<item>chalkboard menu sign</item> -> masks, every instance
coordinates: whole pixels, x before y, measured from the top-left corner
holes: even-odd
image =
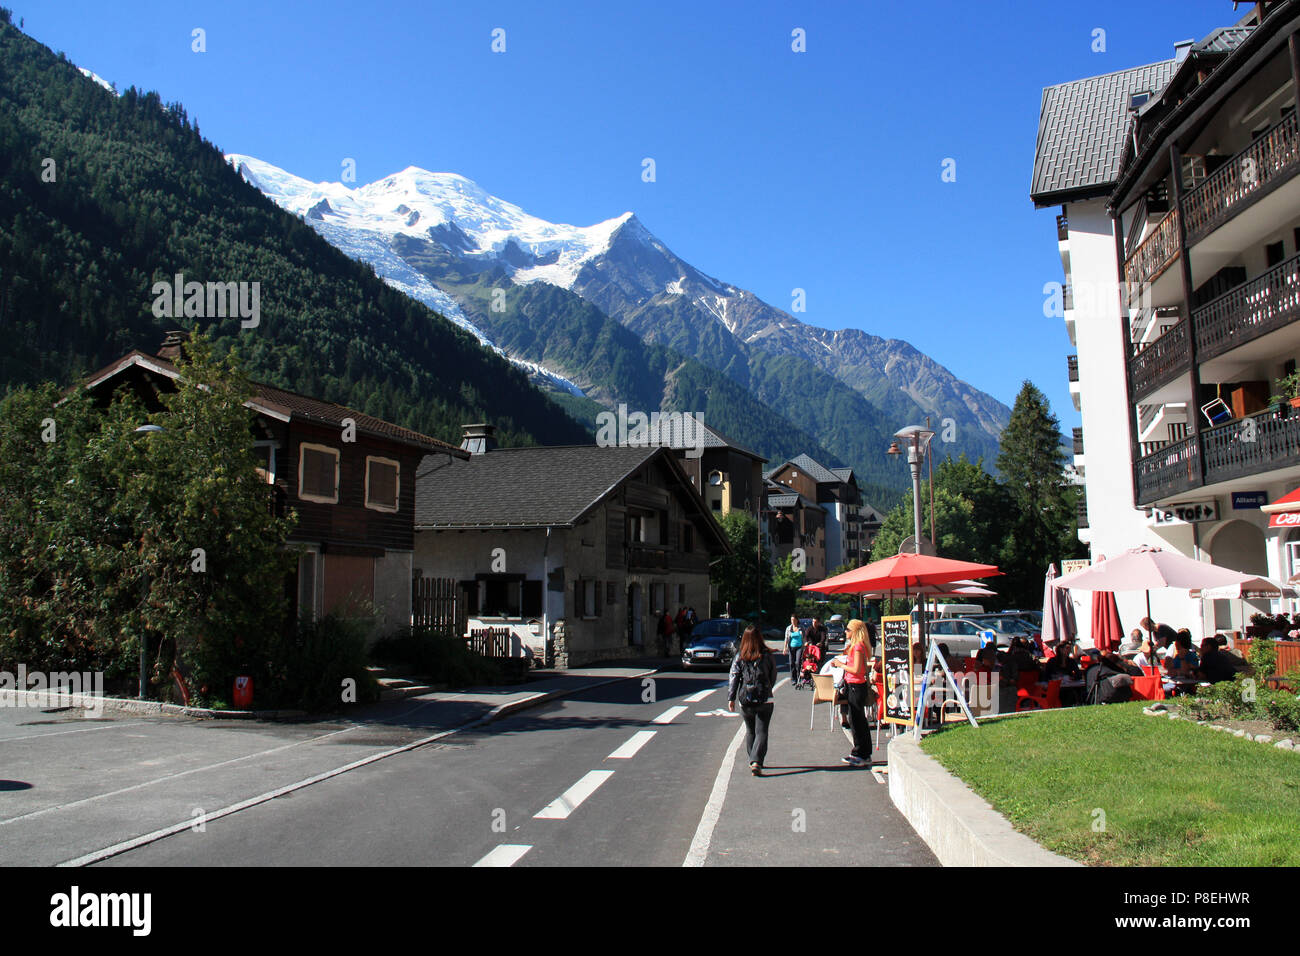
[[[885,709],[884,722],[913,726],[914,716],[912,710],[913,682],[913,670],[910,615],[882,617],[881,622],[883,675],[885,686]]]

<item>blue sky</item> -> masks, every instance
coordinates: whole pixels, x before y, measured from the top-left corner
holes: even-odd
[[[1171,57],[1175,43],[1238,20],[1230,0],[1090,0],[1073,3],[947,0],[921,5],[874,0],[854,3],[700,2],[609,3],[403,2],[192,3],[85,0],[4,0],[32,36],[124,89],[132,84],[182,103],[207,137],[226,151],[251,154],[312,180],[338,180],[344,158],[355,158],[359,184],[413,165],[462,174],[540,218],[585,225],[632,210],[669,248],[699,268],[789,310],[794,288],[806,290],[805,322],[905,339],[973,384],[1010,405],[1026,376],[1046,392],[1065,429],[1079,423],[1069,399],[1065,357],[1071,350],[1062,321],[1042,316],[1043,283],[1061,280],[1053,210],[1035,211],[1028,196],[1041,87]],[[191,51],[194,28],[206,30],[206,53]],[[645,157],[656,160],[656,182],[641,180]],[[943,160],[955,159],[956,182],[941,181]],[[492,52],[492,30],[505,30],[505,53]],[[806,53],[791,50],[794,29],[805,30]],[[1105,30],[1105,52],[1092,52],[1094,29]]]

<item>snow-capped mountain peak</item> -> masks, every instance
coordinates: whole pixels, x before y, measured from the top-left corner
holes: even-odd
[[[312,183],[253,157],[231,153],[226,159],[250,182],[283,208],[306,218],[391,237],[401,235],[455,245],[457,254],[500,258],[517,283],[543,281],[569,289],[585,263],[607,251],[614,233],[633,217],[631,213],[585,227],[553,223],[530,215],[516,205],[495,197],[471,180],[455,173],[429,171],[413,166],[355,189],[340,182]]]

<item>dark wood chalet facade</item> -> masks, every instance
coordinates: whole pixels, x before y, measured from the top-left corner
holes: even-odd
[[[254,396],[246,404],[252,413],[250,437],[276,510],[293,509],[298,518],[289,543],[301,553],[292,592],[294,615],[315,618],[331,613],[373,619],[372,636],[411,623],[416,471],[426,456],[447,461],[469,457],[467,451],[343,406],[254,382]],[[156,357],[136,350],[89,377],[84,386],[105,403],[118,388],[132,388],[148,408],[158,408],[158,393],[172,389],[180,373],[172,361],[184,341],[172,335]]]

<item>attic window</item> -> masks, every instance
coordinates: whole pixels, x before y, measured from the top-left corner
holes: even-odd
[[[398,508],[400,467],[398,462],[391,459],[367,455],[366,464],[365,493],[365,508],[388,512],[396,512]]]
[[[299,480],[299,497],[304,500],[323,503],[338,503],[339,453],[336,449],[321,445],[302,443],[300,447]]]
[[[1129,106],[1129,110],[1137,110],[1148,101],[1151,96],[1151,90],[1142,92],[1131,94]]]

